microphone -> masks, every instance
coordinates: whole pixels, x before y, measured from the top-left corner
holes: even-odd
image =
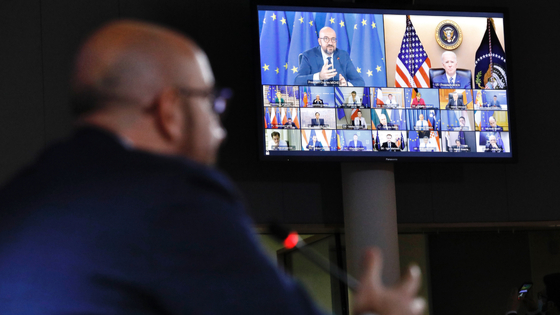
[[[286,227],[276,223],[273,223],[268,226],[268,230],[279,240],[283,242],[285,248],[290,249],[296,248],[309,260],[348,286],[352,291],[356,292],[359,285],[359,281],[349,275],[348,275],[337,266],[333,264],[328,260],[316,252],[311,249],[306,247],[307,244],[302,240],[296,231],[291,231]]]

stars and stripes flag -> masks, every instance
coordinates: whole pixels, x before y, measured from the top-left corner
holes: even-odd
[[[431,62],[417,34],[416,33],[409,16],[407,14],[406,21],[407,24],[400,51],[396,63],[395,86],[398,87],[430,87],[429,70],[431,67]]]

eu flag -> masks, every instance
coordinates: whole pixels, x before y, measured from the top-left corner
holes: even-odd
[[[494,22],[492,18],[487,18],[487,28],[484,34],[480,45],[475,54],[475,85],[477,89],[507,89],[506,60],[505,53],[496,34],[494,26]]]
[[[419,146],[420,142],[419,141],[419,137],[417,131],[409,131],[408,139],[409,147],[409,151],[418,151]]]
[[[336,151],[337,149],[337,133],[333,130],[331,133],[331,138],[329,146],[331,151]]]
[[[335,31],[337,39],[337,45],[336,43],[337,48],[345,51],[351,53],[350,48],[351,50],[348,35],[347,27],[344,15],[343,13],[328,13],[326,17],[325,23],[325,27],[330,27]]]
[[[286,67],[288,54],[288,50],[290,42],[289,33],[286,16],[283,11],[266,11],[263,24],[260,41],[261,65],[261,72],[262,84],[281,85],[286,85]]]
[[[364,87],[363,97],[362,101],[362,105],[367,108],[370,108],[371,101],[370,88],[368,87]]]
[[[357,70],[364,80],[366,86],[386,86],[386,73],[385,62],[383,56],[382,48],[384,44],[381,40],[376,29],[377,25],[375,21],[375,16],[371,14],[356,14],[356,26],[353,35],[351,52],[350,56],[353,63],[357,68]]]
[[[288,53],[287,74],[287,84],[293,84],[295,79],[298,74],[299,62],[299,56],[301,53],[318,45],[318,37],[314,18],[312,12],[296,12],[295,14],[289,51]]]

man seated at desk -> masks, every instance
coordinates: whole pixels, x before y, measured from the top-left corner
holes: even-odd
[[[392,124],[387,122],[387,119],[385,114],[381,114],[380,117],[380,124],[377,125],[377,129],[380,130],[397,130],[398,128],[398,127]]]
[[[313,104],[316,105],[321,105],[323,104],[323,100],[320,97],[320,95],[316,95],[316,99],[313,100]]]
[[[367,124],[365,118],[362,117],[362,113],[359,109],[357,112],[357,117],[354,118],[354,126],[360,129],[365,129],[367,128]]]
[[[284,140],[280,140],[280,133],[275,131],[271,133],[272,143],[270,143],[269,149],[272,150],[288,150],[288,146],[286,141]]]
[[[320,114],[321,113],[317,112],[315,114],[315,119],[311,119],[311,126],[314,127],[322,127],[326,124],[324,124],[324,119],[320,118]]]
[[[351,141],[350,142],[347,147],[349,151],[361,151],[365,149],[361,141],[358,140],[358,135],[356,134],[353,135],[353,140]]]
[[[482,126],[483,131],[503,131],[503,127],[497,125],[496,119],[492,116],[491,115],[488,119],[489,126],[483,127]]]
[[[431,130],[431,129],[428,122],[424,119],[424,115],[422,114],[419,115],[419,120],[417,121],[415,126],[415,130],[422,131],[427,131]]]
[[[464,110],[466,109],[466,105],[463,104],[463,99],[462,94],[460,98],[459,99],[459,95],[456,91],[452,94],[452,98],[448,101],[448,103],[445,108],[446,109],[448,110],[453,109]]]
[[[451,146],[450,151],[451,152],[467,152],[469,151],[469,147],[466,145],[462,145],[460,140],[456,138],[455,145]]]
[[[307,148],[308,150],[313,151],[323,151],[323,147],[320,141],[317,140],[317,136],[315,135],[313,135],[311,141],[308,143]]]
[[[426,107],[425,101],[421,98],[421,93],[418,92],[416,95],[416,99],[415,97],[412,101],[411,108],[414,108],[421,109]]]
[[[488,103],[488,107],[496,107],[501,108],[500,103],[497,98],[497,95],[494,95],[492,101]]]
[[[466,125],[466,121],[465,117],[461,116],[460,118],[459,116],[459,126],[455,129],[461,131],[470,130],[470,127]]]
[[[492,134],[489,138],[488,142],[486,145],[485,152],[493,152],[498,153],[503,152],[503,148],[502,145],[498,144],[497,141],[496,137],[493,135]]]
[[[432,152],[437,151],[436,147],[431,144],[428,137],[426,135],[424,138],[423,136],[422,142],[419,147],[419,151],[424,152]]]
[[[293,122],[291,118],[287,118],[287,122],[284,124],[284,128],[287,129],[293,129],[297,128],[295,123]]]
[[[346,103],[347,106],[359,106],[361,105],[361,101],[357,98],[357,94],[356,91],[352,91],[349,97],[347,98]]]
[[[394,108],[398,107],[398,104],[394,98],[395,97],[391,94],[388,94],[388,97],[386,101],[385,102],[385,106],[387,107]]]
[[[397,145],[393,142],[392,141],[392,136],[391,134],[387,134],[386,137],[386,141],[382,143],[381,147],[381,151],[400,151],[400,150]]]

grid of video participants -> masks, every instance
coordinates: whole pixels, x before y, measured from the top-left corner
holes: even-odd
[[[279,86],[266,85],[263,87],[266,151],[375,151],[446,152],[484,152],[497,153],[509,151],[509,134],[506,93],[502,90],[432,89],[398,88],[342,87]]]
[[[262,91],[265,148],[266,154],[277,151],[430,152],[465,153],[469,155],[510,153],[510,146],[506,61],[504,48],[503,19],[498,16],[485,16],[399,15],[277,11],[259,11]],[[432,34],[439,29],[443,44]]]

